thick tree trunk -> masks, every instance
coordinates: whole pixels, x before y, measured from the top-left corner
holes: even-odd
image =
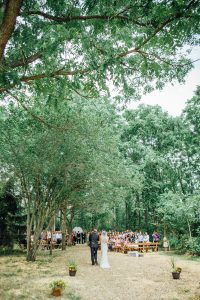
[[[48,212],[44,209],[44,211],[40,211],[40,213],[36,215],[34,212],[31,217],[30,213],[29,215],[28,213],[27,220],[27,261],[35,261],[36,259],[37,251],[39,247],[39,238],[44,225],[45,219],[46,221],[46,216]],[[31,242],[32,228],[35,220],[36,218],[36,223],[35,229],[33,235],[33,239]]]
[[[26,260],[29,261],[30,261],[34,262],[36,259],[37,250],[38,248],[36,244],[32,244],[34,245],[30,245],[32,246],[30,247],[28,253],[27,251],[27,256]]]
[[[39,236],[41,231],[40,227],[39,229],[38,227],[34,233],[33,237],[33,241],[31,241],[31,231],[30,234],[28,241],[29,239],[29,241],[27,249],[27,255],[26,260],[29,261],[34,261],[36,260],[36,256],[39,245]]]
[[[16,22],[17,17],[19,14],[20,10],[23,0],[7,0],[6,2],[5,13],[4,11],[3,21],[0,27],[0,60],[1,60],[4,54],[5,49],[8,42],[14,30]]]

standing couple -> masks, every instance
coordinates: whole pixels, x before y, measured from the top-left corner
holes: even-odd
[[[108,249],[108,245],[107,247],[108,241],[108,237],[106,231],[102,231],[101,237],[99,237],[99,235],[97,231],[97,229],[95,229],[90,233],[89,238],[91,253],[91,257],[92,265],[98,265],[97,259],[97,255],[99,240],[101,244],[101,258],[100,267],[103,268],[110,268],[110,266],[108,262],[108,254],[107,256]]]

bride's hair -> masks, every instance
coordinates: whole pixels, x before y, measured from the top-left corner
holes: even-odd
[[[102,235],[105,236],[107,235],[107,232],[104,230],[102,230]]]

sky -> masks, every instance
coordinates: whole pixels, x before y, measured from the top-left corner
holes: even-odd
[[[142,97],[140,101],[127,104],[128,108],[136,108],[140,104],[159,105],[166,111],[171,115],[175,116],[179,116],[183,110],[186,104],[187,100],[192,98],[197,87],[200,83],[200,60],[194,63],[194,67],[187,75],[185,79],[185,84],[181,84],[174,82],[174,84],[166,84],[165,88],[161,91],[155,91],[149,94]],[[200,59],[200,47],[195,47],[192,52],[191,55],[192,60]]]

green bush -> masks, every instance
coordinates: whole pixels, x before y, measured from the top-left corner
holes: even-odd
[[[187,242],[187,248],[192,254],[200,256],[200,237],[196,237],[191,239],[189,239],[191,240]]]

